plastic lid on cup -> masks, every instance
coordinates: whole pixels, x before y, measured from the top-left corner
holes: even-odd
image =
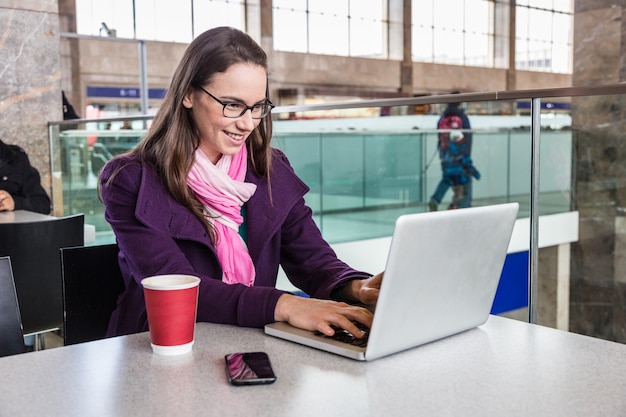
[[[165,275],[158,275],[145,278],[141,281],[142,287],[153,290],[177,290],[191,288],[198,285],[200,281],[200,278],[194,276],[181,274],[169,274]]]

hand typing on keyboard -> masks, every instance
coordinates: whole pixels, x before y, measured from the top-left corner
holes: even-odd
[[[335,328],[344,329],[358,339],[364,337],[359,329],[353,322],[358,322],[370,326],[373,318],[373,313],[363,307],[352,305],[342,302],[312,298],[304,298],[289,294],[283,294],[278,301],[275,312],[275,320],[287,322],[295,327],[313,331],[318,331],[324,335],[331,336],[336,332]]]
[[[337,326],[330,326],[335,330],[335,334],[332,336],[328,336],[318,332],[315,334],[321,337],[331,338],[338,341],[361,347],[365,347],[367,344],[369,333],[369,328],[361,323],[354,321],[353,320],[353,324],[360,330],[361,334],[359,338],[355,337],[352,333]]]
[[[360,303],[366,305],[375,305],[377,301],[384,273],[384,271],[368,279],[360,280],[353,280],[347,285],[343,287],[342,292],[347,301]]]

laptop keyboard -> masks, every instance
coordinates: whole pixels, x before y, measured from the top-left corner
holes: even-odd
[[[315,332],[316,335],[321,337],[328,338],[355,346],[360,347],[366,347],[368,339],[369,333],[369,328],[366,326],[358,322],[353,322],[360,330],[364,332],[363,337],[359,339],[352,334],[346,330],[336,326],[332,325],[330,326],[335,330],[335,334],[332,336],[327,336],[319,332]]]

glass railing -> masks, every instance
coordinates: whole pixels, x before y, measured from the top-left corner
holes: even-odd
[[[398,215],[427,211],[429,199],[442,175],[436,147],[438,132],[435,124],[447,102],[462,101],[472,124],[473,143],[472,158],[482,177],[473,181],[473,206],[515,201],[520,204],[521,247],[512,249],[527,253],[523,264],[526,287],[518,289],[529,307],[512,312],[512,316],[555,327],[619,341],[626,342],[626,324],[622,299],[626,298],[626,261],[622,261],[626,241],[620,184],[626,183],[626,171],[620,170],[621,128],[621,101],[626,93],[626,85],[603,87],[450,95],[303,106],[278,107],[274,111],[273,145],[285,152],[296,172],[311,189],[305,198],[324,236],[340,252],[355,242],[381,242],[385,245]],[[113,156],[131,149],[145,133],[142,123],[150,124],[150,117],[120,118],[50,123],[55,214],[85,213],[85,222],[96,226],[96,244],[114,241],[113,236],[104,218],[96,187],[98,170]],[[495,114],[474,114],[473,108],[493,109]],[[121,129],[125,122],[133,121],[134,130]],[[438,209],[445,209],[450,200],[449,193]]]
[[[96,240],[87,244],[111,243],[115,239],[108,224],[104,218],[104,208],[98,196],[97,187],[97,176],[103,165],[115,155],[131,150],[146,133],[145,126],[152,120],[151,116],[131,117],[90,120],[75,120],[49,124],[50,148],[51,146],[52,197],[53,213],[58,216],[80,213],[85,214],[85,223],[95,227]],[[134,127],[125,130],[125,126]]]
[[[436,148],[438,131],[427,126],[436,125],[437,115],[421,116],[388,116],[384,119],[376,118],[276,120],[274,124],[273,146],[285,152],[297,174],[311,189],[306,199],[325,238],[332,243],[344,242],[390,236],[396,216],[401,214],[426,210],[428,200],[442,175]],[[51,125],[55,184],[61,191],[55,190],[55,211],[61,209],[63,214],[84,213],[87,223],[95,226],[98,244],[112,240],[109,224],[104,221],[103,208],[97,193],[97,175],[106,162],[114,156],[132,149],[145,134],[145,129],[120,129],[124,119],[104,119],[88,130],[94,122],[74,122],[70,129],[62,125]],[[471,116],[478,123],[492,126],[473,129],[473,159],[481,174],[481,180],[473,183],[474,205],[484,205],[517,200],[521,204],[520,216],[529,216],[530,152],[528,142],[530,121],[529,117]],[[546,200],[540,207],[543,214],[569,211],[571,157],[557,164],[546,158],[541,167],[543,173],[541,191]],[[572,141],[569,116],[547,119],[542,142],[542,152],[554,155],[571,155]],[[442,202],[442,209],[448,205],[450,197],[448,192],[448,199]],[[349,221],[356,227],[345,227]],[[362,222],[368,222],[369,227],[362,227]]]

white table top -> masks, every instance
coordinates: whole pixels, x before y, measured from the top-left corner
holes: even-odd
[[[193,353],[177,357],[162,357],[152,354],[147,333],[24,354],[0,359],[0,416],[52,415],[57,416],[247,416],[436,416],[626,416],[626,346],[499,317],[492,316],[486,324],[476,329],[417,348],[368,363],[354,361],[263,335],[261,330],[203,323],[198,325]],[[278,378],[275,384],[263,386],[234,387],[227,384],[223,356],[233,351],[267,351]]]
[[[0,224],[5,223],[26,223],[30,222],[50,220],[55,219],[55,216],[46,215],[34,212],[23,210],[16,210],[14,211],[4,211],[0,212]]]
[[[17,210],[13,211],[6,211],[0,212],[0,224],[17,223],[26,223],[44,221],[57,219],[57,217],[24,210]],[[88,243],[96,241],[95,232],[95,226],[86,224],[84,226],[84,242]]]

